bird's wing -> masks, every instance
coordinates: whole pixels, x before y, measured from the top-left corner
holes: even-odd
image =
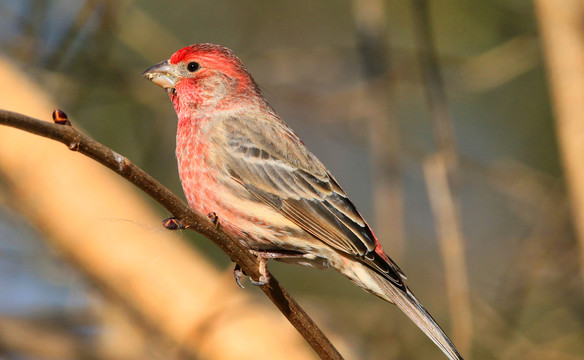
[[[375,252],[377,241],[370,228],[341,188],[325,167],[305,146],[293,131],[276,117],[269,127],[254,119],[239,116],[227,119],[225,129],[226,144],[223,156],[224,164],[231,177],[241,184],[255,197],[279,211],[282,215],[313,236],[340,252],[352,255],[400,287],[404,286],[403,282],[404,274],[392,260],[381,256]]]

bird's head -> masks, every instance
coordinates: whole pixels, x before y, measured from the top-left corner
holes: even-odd
[[[232,103],[245,98],[262,97],[253,79],[241,62],[230,49],[217,45],[204,43],[188,46],[174,53],[170,58],[159,63],[146,70],[142,75],[156,84],[166,89],[177,110],[187,108],[194,110],[202,110],[206,108],[216,108],[222,106],[227,102]]]

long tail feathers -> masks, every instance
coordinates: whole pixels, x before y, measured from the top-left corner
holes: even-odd
[[[367,269],[371,276],[388,297],[442,350],[450,360],[464,360],[458,352],[452,342],[423,306],[414,296],[410,291],[404,292],[400,289],[396,287],[381,275],[372,270]]]

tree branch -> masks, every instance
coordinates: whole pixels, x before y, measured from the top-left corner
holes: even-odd
[[[259,264],[257,258],[243,247],[239,242],[210,221],[207,216],[193,211],[188,205],[156,180],[126,158],[92,139],[70,126],[50,123],[20,114],[0,109],[0,123],[61,142],[73,151],[77,151],[93,159],[107,167],[138,187],[164,207],[187,227],[204,235],[218,246],[252,278],[259,279]],[[279,283],[275,277],[271,276],[268,284],[259,287],[263,291],[311,346],[322,359],[343,359],[340,354],[320,329]]]

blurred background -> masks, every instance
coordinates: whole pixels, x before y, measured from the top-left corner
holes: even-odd
[[[37,98],[15,86],[25,78],[56,107],[65,111],[77,128],[134,162],[182,197],[174,156],[176,117],[165,92],[139,76],[144,70],[192,42],[211,42],[230,47],[244,62],[273,106],[336,177],[375,230],[386,251],[408,275],[410,287],[456,343],[466,359],[580,359],[584,353],[584,315],[581,261],[557,140],[537,10],[530,0],[496,0],[476,3],[462,0],[408,1],[357,0],[351,1],[284,1],[0,0],[0,51],[3,97],[12,96],[25,104],[22,108],[1,107],[30,115]],[[38,205],[26,205],[19,178],[35,179],[34,189],[51,196],[59,187],[74,195],[78,181],[40,185],[46,176],[36,164],[26,175],[17,175],[22,164],[5,168],[0,157],[0,359],[155,359],[234,358],[203,348],[201,341],[190,347],[171,335],[120,286],[100,276],[100,264],[86,265],[82,256],[69,248],[85,242],[92,229],[89,223],[62,214],[69,206],[61,196],[49,201],[62,210],[45,211]],[[270,270],[350,359],[415,359],[442,358],[440,352],[397,308],[367,294],[336,273],[270,263]],[[233,264],[211,242],[188,231],[169,235],[210,263],[230,291],[250,297],[247,301],[273,311],[265,296],[251,285],[240,291],[230,279]],[[151,222],[131,210],[120,215],[109,213],[90,216],[98,228],[119,222],[155,237],[167,236],[158,222],[169,214],[143,195],[140,203],[156,213]],[[75,233],[78,242],[62,243],[52,226],[61,224]],[[120,260],[140,273],[158,258],[143,262],[133,263],[133,256]],[[98,191],[100,197],[120,207],[109,187]],[[20,152],[41,152],[34,147],[16,148],[6,158],[18,159]],[[89,200],[80,202],[75,211],[97,206]],[[295,358],[316,358],[309,349]],[[38,214],[55,216],[54,220],[38,220]],[[36,117],[50,119],[50,108]],[[107,263],[109,255],[93,260]],[[165,312],[176,310],[160,303]],[[246,329],[234,337],[246,338]],[[120,235],[115,244],[128,241]],[[180,289],[170,297],[181,297]]]

